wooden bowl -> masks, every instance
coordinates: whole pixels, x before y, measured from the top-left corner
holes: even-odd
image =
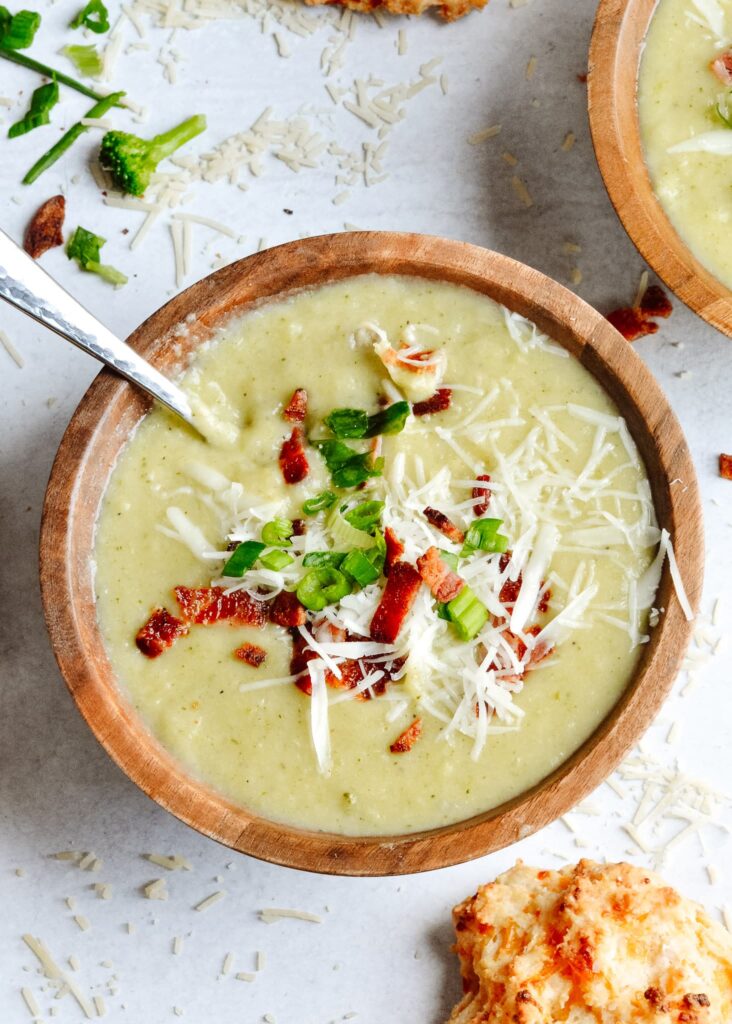
[[[409,835],[361,838],[309,831],[270,821],[235,804],[192,776],[155,740],[118,687],[97,625],[90,560],[96,518],[112,465],[150,403],[141,393],[105,369],[99,374],[80,403],[63,438],[50,477],[42,520],[40,567],[44,608],[55,656],[77,706],[110,756],[145,793],[191,826],[226,845],[259,858],[303,869],[347,875],[397,874],[437,868],[486,854],[524,837],[561,815],[603,780],[652,721],[672,683],[691,633],[665,570],[656,604],[667,609],[644,650],[637,672],[620,701],[598,729],[570,759],[530,791],[490,811],[454,825]],[[702,584],[703,550],[700,504],[693,465],[678,423],[658,385],[635,352],[602,316],[559,284],[513,260],[475,246],[428,236],[366,232],[318,237],[290,243],[236,262],[187,289],[150,317],[128,340],[132,346],[161,370],[172,375],[223,320],[268,299],[364,273],[411,275],[469,286],[529,318],[581,361],[617,403],[645,460],[660,524],[671,532],[679,565],[693,607],[697,606]],[[189,335],[176,335],[176,325],[192,322]]]
[[[732,292],[715,278],[695,257],[673,227],[655,195],[647,169],[641,141],[637,104],[637,85],[642,46],[658,0],[600,0],[591,39],[588,69],[588,99],[590,126],[595,153],[608,194],[625,229],[645,260],[676,295],[697,314],[727,335],[732,336]]]

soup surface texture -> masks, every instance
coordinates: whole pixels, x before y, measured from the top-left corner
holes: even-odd
[[[646,473],[618,410],[588,371],[526,320],[469,289],[411,278],[364,276],[292,296],[234,320],[200,351],[182,380],[187,390],[240,430],[238,442],[227,447],[208,445],[159,408],[141,422],[112,473],[98,521],[95,549],[98,618],[119,683],[157,739],[193,774],[251,810],[288,823],[347,834],[394,834],[443,825],[486,810],[536,784],[580,747],[616,703],[636,665],[657,581],[657,529]],[[283,588],[303,598],[300,627],[241,625],[220,591],[171,591],[213,585],[269,612]],[[135,638],[155,608],[167,608],[183,634],[156,656]],[[300,483],[283,481],[283,440],[299,434],[305,396],[287,408],[297,388],[308,392],[302,446],[310,470]],[[404,404],[404,393],[432,393],[438,382],[440,398],[428,407]],[[384,532],[405,550],[388,549],[389,582],[381,574]],[[336,496],[328,509],[302,505],[324,491]],[[364,468],[373,472],[361,490],[355,485]],[[345,478],[341,443],[351,449]],[[242,571],[253,551],[259,559]]]
[[[724,284],[732,289],[732,248],[728,242],[732,217],[732,51],[732,2],[728,0],[660,0],[650,25],[641,62],[638,92],[638,106],[642,140],[648,167],[656,195],[676,230],[702,264]]]

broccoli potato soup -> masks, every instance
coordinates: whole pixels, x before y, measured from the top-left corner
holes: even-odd
[[[638,91],[639,120],[646,161],[656,195],[674,227],[700,262],[725,285],[732,288],[732,249],[729,243],[732,207],[732,0],[660,0],[648,32],[641,62]]]
[[[448,824],[489,809],[540,781],[586,741],[628,685],[643,644],[668,538],[657,526],[646,473],[623,418],[592,375],[530,322],[470,289],[417,279],[373,275],[302,292],[233,320],[200,350],[181,382],[190,395],[238,435],[229,445],[207,443],[160,408],[145,416],[112,471],[95,534],[95,581],[99,622],[120,686],[159,741],[190,773],[250,810],[290,824],[348,834],[395,834]]]

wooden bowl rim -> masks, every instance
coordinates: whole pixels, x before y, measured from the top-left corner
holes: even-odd
[[[305,870],[346,875],[387,875],[435,869],[481,856],[523,838],[561,815],[603,781],[648,726],[669,692],[691,634],[692,624],[685,619],[665,568],[658,601],[666,609],[622,698],[579,750],[537,785],[493,810],[452,825],[405,835],[355,837],[305,830],[257,816],[188,774],[158,743],[118,689],[95,621],[92,572],[80,572],[75,544],[85,515],[95,518],[110,470],[96,495],[84,495],[85,472],[102,457],[105,443],[119,452],[127,438],[114,435],[114,416],[142,417],[148,403],[127,383],[103,369],[82,398],[60,443],[46,492],[40,538],[40,574],[43,605],[54,655],[77,707],[108,754],[145,793],[184,822],[221,843],[264,860]],[[698,607],[703,566],[701,506],[692,460],[680,427],[656,381],[634,351],[598,312],[552,279],[505,256],[469,244],[431,236],[385,232],[357,232],[303,239],[249,256],[194,284],[153,314],[130,336],[129,343],[163,370],[179,325],[193,314],[203,333],[193,341],[194,349],[218,323],[270,297],[283,297],[301,288],[368,273],[401,274],[467,285],[530,317],[568,349],[608,388],[614,387],[627,406],[620,408],[645,460],[659,519],[674,539],[676,556],[692,607]],[[80,552],[89,563],[90,548]],[[685,486],[670,486],[677,477]]]
[[[609,197],[628,235],[646,261],[677,297],[712,326],[732,337],[732,291],[722,283],[696,258],[677,232],[657,198],[650,179],[643,152],[637,106],[637,86],[643,45],[658,0],[600,0],[594,22],[588,60],[588,107],[591,136],[598,165]]]

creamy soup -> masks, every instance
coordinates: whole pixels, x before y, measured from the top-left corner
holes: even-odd
[[[182,381],[189,392],[240,433],[233,446],[209,445],[159,408],[146,416],[114,467],[99,518],[95,550],[98,616],[118,682],[158,740],[192,773],[235,801],[272,819],[349,834],[401,833],[454,822],[493,807],[537,783],[576,750],[615,705],[636,666],[658,577],[658,531],[644,467],[617,408],[586,369],[527,321],[471,290],[417,279],[365,276],[294,296],[233,321],[199,353]]]
[[[671,222],[697,258],[723,283],[732,288],[732,248],[729,241],[732,211],[732,2],[728,0],[660,0],[648,32],[640,68],[638,103],[642,141],[654,189]]]

